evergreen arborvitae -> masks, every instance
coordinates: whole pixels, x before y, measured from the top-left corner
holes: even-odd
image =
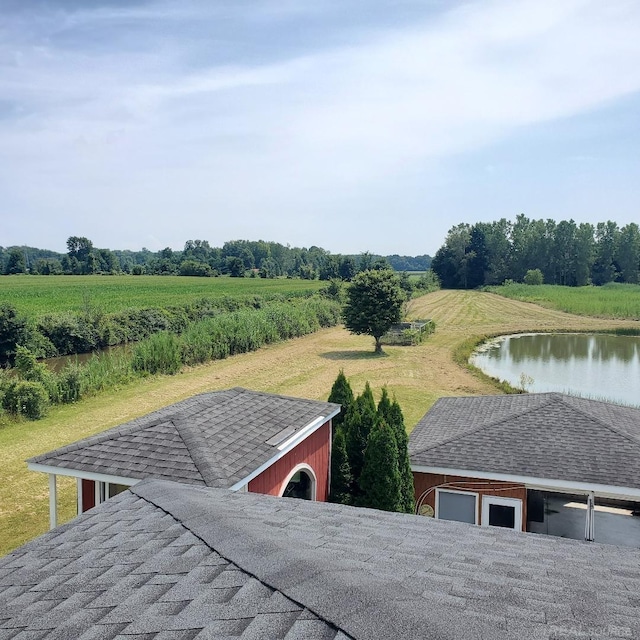
[[[394,433],[398,450],[398,459],[399,471],[401,478],[401,499],[402,506],[400,510],[409,513],[415,513],[415,492],[413,476],[411,469],[408,448],[408,438],[401,409],[394,397],[393,403],[389,406],[388,419]]]
[[[331,483],[329,501],[335,503],[348,504],[352,503],[350,490],[351,486],[351,474],[347,454],[345,437],[342,429],[338,429],[335,433],[332,446],[331,471]]]
[[[389,511],[402,511],[401,478],[398,466],[398,450],[394,433],[384,420],[380,420],[371,432],[366,450],[364,464],[360,480],[363,495],[359,502],[363,506]]]
[[[376,406],[374,398],[373,393],[370,386],[368,380],[365,384],[365,388],[359,398],[363,405],[367,407],[367,409],[376,414]]]
[[[333,385],[329,396],[328,401],[333,403],[340,404],[342,408],[340,413],[333,418],[332,423],[335,431],[344,423],[347,410],[354,400],[353,392],[343,370],[341,369]]]
[[[378,404],[377,413],[378,417],[385,420],[389,426],[394,427],[391,421],[391,402],[386,387],[383,387],[382,392],[381,398]]]
[[[364,452],[366,448],[369,432],[369,428],[365,429],[363,426],[363,420],[360,411],[360,404],[357,400],[351,404],[347,411],[343,425],[345,437],[347,457],[352,479],[351,492],[354,499],[359,493],[359,481],[364,461]]]

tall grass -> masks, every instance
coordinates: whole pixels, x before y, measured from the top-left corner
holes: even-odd
[[[321,328],[336,325],[340,317],[340,305],[331,299],[296,299],[283,302],[264,303],[261,299],[254,300],[254,306],[238,305],[237,310],[221,312],[218,308],[212,316],[190,324],[182,332],[160,331],[136,343],[132,349],[95,355],[84,364],[70,362],[58,373],[51,371],[27,350],[19,347],[22,368],[16,368],[14,376],[0,375],[0,406],[10,413],[36,419],[44,415],[49,404],[62,404],[75,402],[83,397],[126,384],[139,377],[160,374],[175,375],[181,368],[256,350],[266,344],[312,333]],[[228,305],[232,307],[237,303],[228,300]]]
[[[540,305],[574,314],[607,318],[640,320],[640,285],[613,283],[598,287],[593,286],[581,287],[570,287],[555,285],[528,285],[514,283],[501,286],[487,287],[488,291],[506,297],[522,301],[535,303]]]
[[[136,372],[176,374],[181,365],[194,365],[229,356],[256,350],[263,345],[312,333],[323,327],[335,325],[339,319],[339,306],[330,300],[317,299],[270,303],[259,309],[246,308],[212,317],[192,325],[178,337],[161,332],[135,346],[132,366]]]

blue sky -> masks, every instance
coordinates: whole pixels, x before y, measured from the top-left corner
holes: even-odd
[[[272,240],[295,246],[321,246],[334,253],[435,254],[452,225],[517,216],[596,222],[611,219],[622,225],[640,220],[640,6],[636,0],[484,0],[461,2],[438,0],[191,0],[171,1],[1,0],[0,41],[0,246],[22,244],[64,251],[67,236],[84,235],[98,247],[140,249],[182,248],[187,239],[207,239],[214,247],[233,239]]]

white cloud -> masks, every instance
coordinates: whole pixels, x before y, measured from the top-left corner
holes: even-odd
[[[233,230],[256,229],[260,235],[286,242],[279,229],[309,238],[304,244],[329,244],[331,235],[325,229],[354,213],[384,218],[393,199],[393,184],[407,186],[406,172],[420,166],[428,183],[435,163],[479,149],[528,126],[583,114],[640,90],[640,4],[623,0],[602,3],[597,0],[498,0],[465,4],[400,29],[359,31],[352,45],[305,51],[297,47],[277,49],[278,32],[255,34],[270,51],[271,62],[229,60],[188,37],[191,21],[216,19],[199,3],[190,3],[181,8],[164,3],[137,8],[90,10],[64,14],[59,28],[72,34],[80,28],[84,39],[64,48],[53,33],[36,40],[15,32],[0,50],[0,96],[9,97],[5,117],[0,116],[0,159],[4,168],[0,183],[15,211],[63,213],[91,209],[143,229],[148,222],[137,223],[130,213],[150,217],[171,236],[159,244],[182,244],[185,227],[219,230],[220,219],[212,220],[211,211],[225,212],[226,236],[212,242],[239,236]],[[125,32],[134,23],[149,28],[134,49],[95,50],[85,35],[90,24]],[[175,38],[153,38],[155,19],[166,22],[177,19]],[[394,200],[417,215],[415,193],[397,193]],[[305,19],[298,6],[287,13],[290,19]],[[37,173],[38,189],[24,189]],[[376,237],[371,233],[364,242],[375,250]]]

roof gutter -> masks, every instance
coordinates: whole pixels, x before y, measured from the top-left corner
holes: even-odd
[[[101,482],[106,482],[112,484],[119,484],[129,486],[133,486],[143,479],[117,476],[113,475],[60,467],[31,462],[27,462],[27,466],[29,470],[48,474],[73,477]]]

